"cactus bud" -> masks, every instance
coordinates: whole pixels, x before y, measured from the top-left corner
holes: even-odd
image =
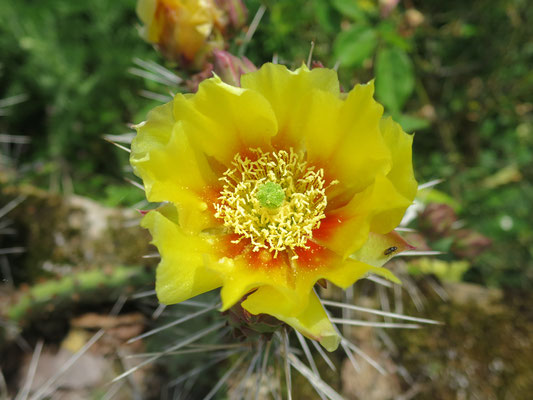
[[[213,51],[214,59],[214,72],[225,82],[231,85],[240,86],[240,78],[243,74],[256,71],[257,69],[253,63],[248,58],[244,57],[240,58],[233,55],[226,51],[217,50]]]

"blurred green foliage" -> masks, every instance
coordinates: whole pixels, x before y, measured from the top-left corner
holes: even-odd
[[[376,79],[376,96],[390,114],[409,132],[416,131],[414,155],[419,182],[443,177],[439,190],[450,194],[467,226],[493,239],[492,248],[471,262],[472,267],[466,274],[467,279],[494,285],[525,287],[533,282],[533,219],[531,215],[533,200],[533,74],[533,9],[526,0],[492,0],[489,7],[485,0],[443,2],[435,0],[402,2],[369,0],[246,0],[251,19],[262,3],[267,10],[245,54],[258,65],[277,57],[279,62],[296,67],[306,61],[313,41],[315,45],[313,58],[329,67],[338,66],[342,85],[347,89],[355,83]],[[0,120],[1,130],[32,135],[32,143],[22,161],[46,163],[41,176],[71,176],[75,192],[105,200],[109,204],[126,204],[136,197],[118,185],[128,155],[99,139],[103,133],[123,133],[126,122],[139,122],[148,108],[154,105],[136,95],[144,82],[126,73],[133,57],[157,59],[157,54],[137,36],[133,0],[95,0],[89,4],[56,0],[20,0],[0,6],[0,98],[20,93],[28,94],[30,100],[18,106],[11,116]],[[239,43],[237,39],[229,48],[236,53]]]
[[[136,93],[143,83],[126,72],[133,57],[156,57],[152,49],[138,38],[136,27],[137,20],[133,2],[129,0],[106,1],[96,0],[90,3],[55,0],[32,1],[21,0],[16,2],[1,1],[0,13],[0,98],[19,93],[27,94],[29,100],[16,107],[12,107],[10,117],[0,120],[0,130],[15,134],[31,135],[31,145],[21,161],[32,162],[34,166],[26,175],[54,188],[72,184],[75,192],[100,197],[105,196],[104,189],[110,182],[123,182],[123,166],[127,164],[127,156],[101,139],[102,134],[127,132],[126,123],[131,122],[144,102]]]
[[[440,177],[446,179],[444,187],[463,207],[462,215],[468,226],[494,239],[492,248],[481,256],[467,275],[468,279],[479,280],[493,285],[528,286],[533,280],[533,236],[531,206],[533,202],[533,109],[531,94],[533,90],[533,75],[529,67],[533,61],[533,11],[524,0],[497,0],[488,7],[484,1],[439,3],[433,1],[420,3],[420,10],[427,18],[427,25],[418,33],[416,38],[418,53],[415,59],[419,69],[418,75],[428,101],[435,110],[434,124],[429,132],[417,135],[415,149],[418,168],[423,177]],[[499,175],[500,179],[490,179]]]

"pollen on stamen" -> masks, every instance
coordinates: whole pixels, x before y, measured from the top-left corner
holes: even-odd
[[[231,166],[220,179],[224,184],[218,200],[214,205],[216,211],[215,217],[223,219],[226,226],[240,237],[233,242],[237,243],[244,239],[249,239],[255,252],[266,248],[277,257],[278,253],[296,248],[308,248],[306,243],[312,236],[312,231],[320,226],[321,219],[325,218],[324,211],[327,205],[326,189],[323,170],[308,166],[302,155],[296,153],[292,150],[265,153],[259,149],[253,149],[256,159],[243,158],[239,153],[235,156]],[[298,258],[294,254],[292,258]]]

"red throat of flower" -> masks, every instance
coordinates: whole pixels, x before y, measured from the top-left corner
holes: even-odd
[[[298,248],[308,249],[308,241],[312,236],[313,231],[319,227],[327,204],[326,190],[323,170],[308,166],[303,157],[292,150],[267,153],[257,149],[251,152],[257,157],[253,160],[236,155],[233,162],[233,167],[227,170],[221,180],[224,184],[218,201],[215,205],[216,212],[215,217],[223,219],[225,225],[238,235],[235,244],[244,239],[249,240],[256,252],[264,248],[273,253],[275,258],[281,252],[288,251],[293,259],[298,257],[294,250]]]

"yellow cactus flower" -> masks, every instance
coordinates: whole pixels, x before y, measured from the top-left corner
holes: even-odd
[[[326,280],[344,289],[371,272],[397,280],[383,265],[391,256],[409,247],[394,231],[417,191],[411,160],[412,137],[390,118],[382,118],[383,107],[373,100],[374,84],[357,85],[347,94],[341,93],[336,72],[325,68],[309,69],[304,66],[293,72],[280,65],[266,64],[257,71],[241,76],[241,88],[228,85],[216,77],[203,81],[195,95],[176,95],[173,101],[153,110],[146,121],[137,126],[138,133],[132,144],[131,162],[137,175],[143,179],[148,201],[167,203],[144,217],[142,225],[150,230],[162,258],[156,275],[156,289],[159,300],[166,305],[176,303],[221,286],[222,311],[240,303],[251,315],[268,314],[293,327],[308,337],[317,340],[330,352],[338,346],[339,338],[314,291],[316,281]]]
[[[137,6],[137,13],[144,25],[141,30],[141,34],[147,41],[156,45],[166,58],[188,64],[196,64],[200,67],[208,53],[215,48],[222,49],[224,44],[221,34],[227,23],[227,18],[221,9],[215,5],[214,0],[139,0]]]

